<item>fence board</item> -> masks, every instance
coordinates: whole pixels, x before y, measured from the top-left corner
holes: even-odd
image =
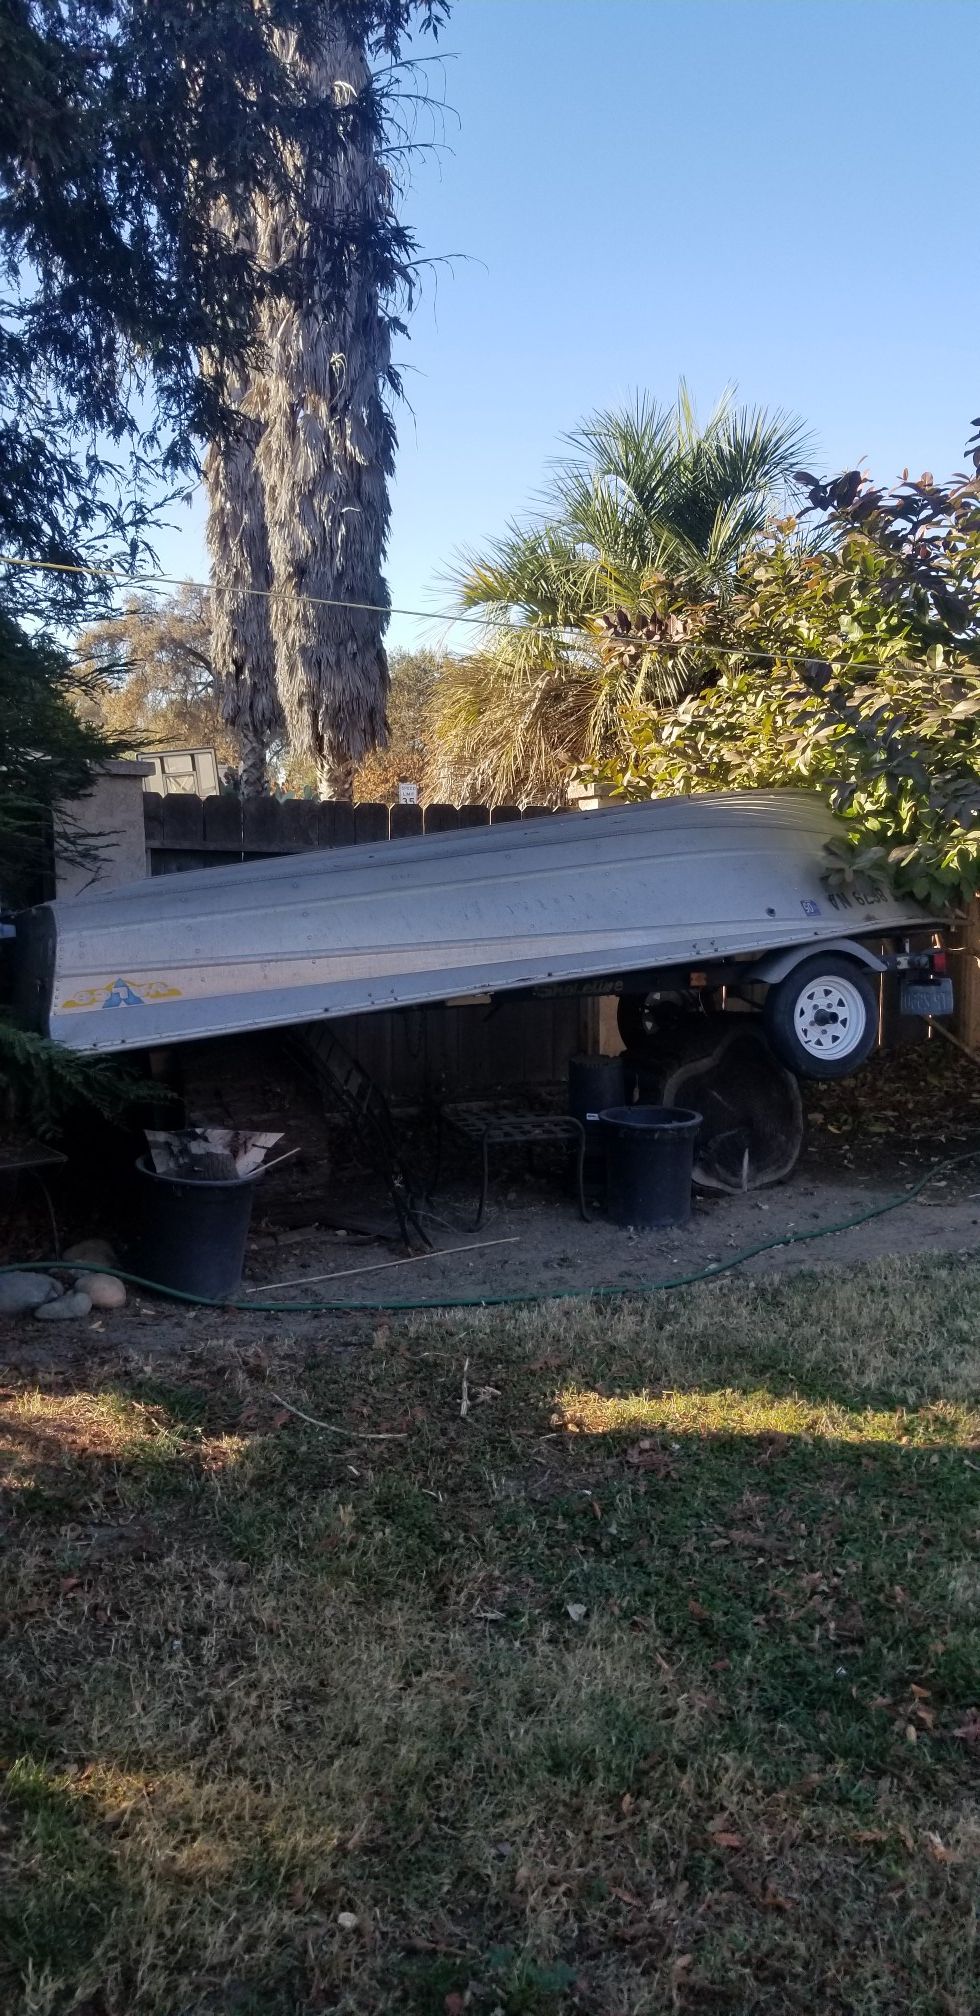
[[[522,815],[520,807],[516,805],[501,805],[492,808],[490,816],[492,825],[520,821]]]
[[[206,797],[203,806],[204,841],[207,847],[220,849],[225,852],[241,852],[243,841],[242,799],[233,794]]]
[[[458,814],[458,820],[460,829],[483,827],[490,823],[490,814],[487,805],[473,805],[460,806]]]
[[[354,809],[355,838],[358,844],[377,843],[389,839],[389,815],[387,806],[375,804],[358,804]]]
[[[423,829],[423,815],[421,806],[396,804],[390,808],[389,821],[389,836],[392,840],[420,835]]]
[[[261,797],[242,801],[242,836],[244,851],[252,853],[264,853],[284,851],[280,846],[280,838],[282,831],[281,806],[275,799]]]
[[[204,839],[203,803],[198,796],[176,794],[165,796],[163,800],[163,825],[162,844],[168,848],[189,848],[202,850]]]
[[[317,807],[317,843],[320,848],[353,845],[356,838],[354,807],[349,802],[320,802]]]
[[[319,847],[318,804],[312,800],[287,800],[278,805],[280,820],[278,844],[285,851],[308,851]]]
[[[162,794],[154,792],[144,792],[143,797],[143,808],[145,843],[148,850],[163,845],[163,819],[164,799]]]
[[[425,833],[451,831],[456,831],[460,823],[459,812],[455,806],[444,804],[434,803],[425,807],[423,817]]]

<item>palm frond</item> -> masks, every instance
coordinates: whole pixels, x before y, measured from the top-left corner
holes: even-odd
[[[465,554],[458,562],[454,580],[461,608],[488,617],[487,639],[453,678],[459,688],[458,707],[450,700],[442,726],[447,748],[445,775],[498,801],[501,793],[526,798],[531,788],[557,790],[557,777],[609,753],[621,733],[623,716],[638,705],[670,706],[716,671],[696,635],[665,648],[660,620],[677,608],[704,609],[729,594],[741,558],[792,494],[792,470],[808,452],[805,430],[790,414],[738,407],[728,387],[703,425],[684,381],[671,408],[640,394],[627,407],[601,410],[586,418],[566,440],[535,522],[512,525],[483,555]],[[601,618],[621,611],[628,632],[602,629]],[[565,648],[577,632],[584,636],[581,649]]]

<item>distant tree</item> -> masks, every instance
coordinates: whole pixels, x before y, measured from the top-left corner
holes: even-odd
[[[95,621],[81,632],[75,646],[75,660],[84,678],[83,703],[110,733],[144,747],[214,746],[222,764],[238,767],[238,741],[224,719],[222,689],[213,664],[210,595],[197,587],[185,586],[163,601],[145,593],[128,596],[120,614]]]
[[[389,736],[387,746],[368,755],[355,769],[354,796],[360,802],[395,803],[400,782],[416,783],[421,802],[429,802],[433,796],[431,785],[435,700],[448,661],[445,655],[423,650],[414,652],[394,651],[390,663]]]
[[[353,772],[353,799],[359,803],[396,803],[400,781],[416,783],[422,803],[434,798],[431,778],[434,746],[434,715],[439,685],[449,659],[442,654],[425,650],[415,652],[395,651],[390,660],[389,739],[384,748],[370,752]],[[286,749],[273,764],[271,771],[287,794],[319,795],[321,786],[319,768],[311,759],[295,755]]]

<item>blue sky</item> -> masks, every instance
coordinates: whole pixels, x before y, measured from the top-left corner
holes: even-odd
[[[440,573],[459,544],[478,544],[533,501],[561,437],[590,408],[623,400],[639,387],[669,401],[683,373],[705,410],[731,380],[745,400],[791,408],[813,427],[816,462],[829,470],[864,460],[879,478],[959,467],[970,418],[980,411],[980,217],[975,102],[980,53],[980,0],[458,0],[429,83],[459,115],[445,119],[445,151],[420,156],[402,209],[428,255],[458,258],[429,275],[402,356],[411,411],[402,410],[388,573],[395,605],[446,608]],[[199,504],[182,527],[159,539],[165,571],[198,576],[205,568]],[[443,627],[394,617],[391,643],[439,642]]]

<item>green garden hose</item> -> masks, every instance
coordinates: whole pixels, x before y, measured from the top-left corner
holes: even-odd
[[[248,1313],[285,1315],[289,1313],[382,1314],[517,1306],[578,1299],[642,1296],[707,1282],[769,1251],[811,1242],[856,1228],[911,1202],[944,1171],[954,1169],[980,1156],[980,1145],[941,1161],[907,1190],[846,1219],[805,1231],[790,1231],[738,1251],[726,1260],[712,1262],[696,1271],[643,1283],[551,1288],[507,1293],[405,1300],[356,1302],[328,1300],[280,1302],[234,1299],[222,1301],[193,1295],[112,1267],[49,1260],[2,1264],[0,1274],[23,1271],[103,1273],[182,1304]]]

